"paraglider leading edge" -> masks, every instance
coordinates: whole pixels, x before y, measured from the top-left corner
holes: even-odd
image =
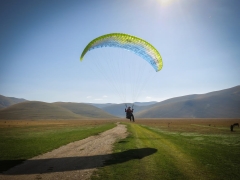
[[[82,53],[80,59],[82,61],[84,56],[87,52],[96,48],[109,47],[116,47],[125,49],[133,52],[141,57],[147,61],[156,71],[160,71],[162,68],[163,64],[162,59],[160,54],[157,50],[156,48],[146,41],[142,39],[135,36],[130,35],[121,33],[110,33],[112,34],[107,34],[96,38],[91,41],[85,48]]]

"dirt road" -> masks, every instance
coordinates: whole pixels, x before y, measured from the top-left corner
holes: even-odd
[[[112,151],[113,143],[120,139],[126,138],[127,134],[127,130],[125,126],[118,123],[117,122],[117,126],[96,136],[92,136],[83,140],[77,141],[61,147],[45,154],[38,156],[28,160],[21,164],[7,171],[0,175],[0,180],[34,180],[47,179],[51,180],[55,179],[57,180],[62,179],[66,180],[67,179],[72,180],[76,179],[80,180],[84,180],[89,179],[91,175],[97,168],[102,166],[104,161],[110,158],[110,155]]]

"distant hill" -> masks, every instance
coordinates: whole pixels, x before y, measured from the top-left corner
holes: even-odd
[[[197,94],[179,97],[169,99],[158,103],[142,111],[135,114],[136,117],[141,118],[240,118],[240,86],[235,87],[223,90],[197,95]]]
[[[93,106],[94,106],[101,109],[108,106],[114,105],[116,104],[108,103],[104,104],[96,103],[85,103]]]
[[[79,109],[78,111],[77,103],[69,104],[71,103],[48,103],[36,101],[29,101],[25,102],[19,103],[3,109],[1,110],[0,111],[0,119],[11,119],[15,120],[26,119],[30,120],[43,119],[84,119],[97,117],[100,118],[107,118],[114,117],[92,106],[88,105],[85,106],[87,107],[81,106],[81,107],[85,113],[80,114],[76,113],[81,111]]]
[[[73,103],[59,102],[55,102],[57,103],[52,103],[54,104],[69,110],[74,113],[77,114],[88,117],[95,118],[116,118],[116,117],[112,115],[107,113],[103,110],[91,105],[83,103]]]
[[[149,102],[135,102],[133,103],[137,106],[148,106],[153,105],[159,102],[155,101],[151,101]]]
[[[109,113],[110,114],[111,114],[118,117],[124,117],[126,116],[125,111],[125,104],[112,104],[114,105],[110,105],[102,108],[101,109]],[[146,108],[145,106],[140,106],[134,105],[133,110],[134,108],[134,113],[136,113],[143,110],[143,109],[147,109]],[[147,106],[148,108],[152,106]],[[128,105],[131,106],[132,108],[132,105]]]
[[[133,108],[135,117],[140,118],[240,118],[240,86],[236,86],[236,87],[204,94],[196,94],[173,98],[160,102],[136,102]],[[62,102],[48,103],[36,101],[28,101],[24,99],[20,99],[11,97],[7,97],[0,95],[0,119],[75,119],[98,118],[108,118],[125,117],[125,104],[100,104],[78,103],[70,103]]]
[[[14,104],[17,104],[18,103],[27,101],[28,100],[22,99],[11,97],[6,97],[2,95],[0,95],[0,109],[2,109],[10,106]]]
[[[119,104],[109,103],[103,104],[89,103],[89,104],[99,108],[102,109],[104,109],[108,107],[114,106],[118,107],[119,105],[123,106],[121,105],[125,106],[125,104]],[[134,105],[137,106],[147,106],[152,105],[158,103],[157,101],[153,101],[149,102],[134,102]],[[128,103],[126,104],[130,104],[132,103]]]

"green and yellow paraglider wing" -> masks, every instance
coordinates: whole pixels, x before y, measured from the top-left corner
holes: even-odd
[[[163,65],[161,56],[160,54],[151,44],[144,40],[140,38],[131,35],[120,33],[113,33],[111,34],[107,34],[99,37],[93,40],[86,46],[81,55],[80,60],[82,61],[84,56],[87,52],[92,50],[96,48],[109,47],[117,47],[125,49],[133,52],[141,57],[151,64],[152,67],[157,71],[161,70]]]

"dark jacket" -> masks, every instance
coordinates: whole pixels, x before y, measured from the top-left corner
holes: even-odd
[[[132,111],[129,107],[128,109],[125,109],[125,112],[128,114],[132,114],[133,113],[133,109]]]

